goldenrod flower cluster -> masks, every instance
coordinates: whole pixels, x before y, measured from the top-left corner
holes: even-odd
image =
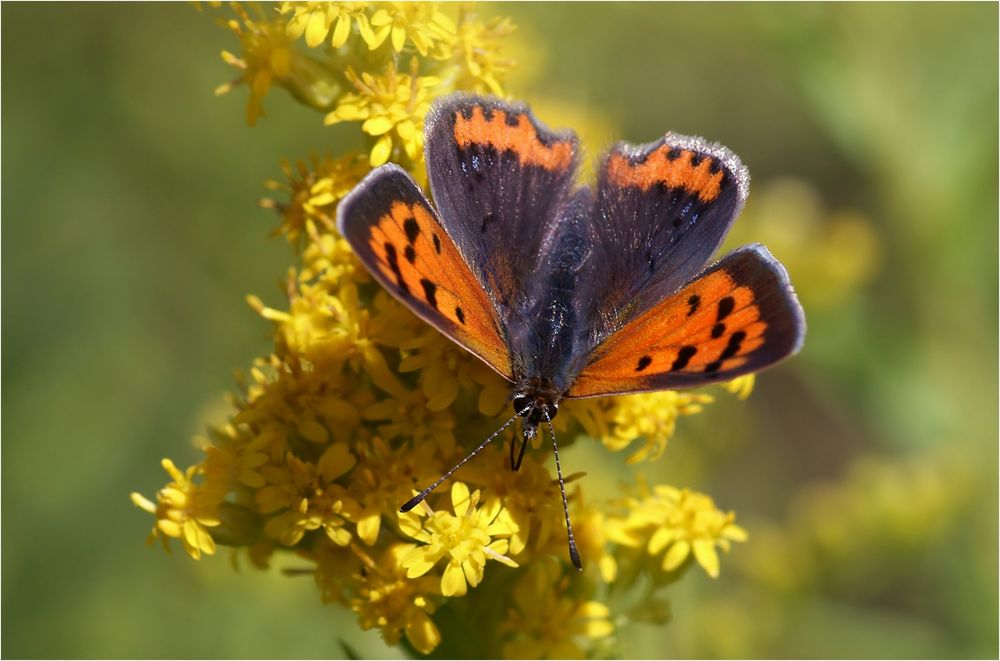
[[[469,635],[452,603],[462,599],[461,612],[492,614],[476,621],[480,655],[545,658],[581,657],[612,644],[629,614],[616,612],[608,585],[646,571],[660,588],[677,578],[691,556],[712,577],[719,575],[718,551],[747,536],[707,495],[660,484],[614,499],[584,501],[586,481],[569,477],[570,507],[587,570],[579,574],[569,565],[559,489],[546,452],[528,453],[519,472],[511,472],[504,443],[512,442],[511,429],[412,512],[400,515],[398,507],[461,459],[470,444],[497,428],[497,416],[507,408],[508,385],[486,366],[419,320],[369,278],[333,225],[338,202],[372,167],[393,160],[420,177],[423,172],[422,124],[430,101],[456,89],[504,94],[504,74],[513,64],[503,46],[514,25],[505,17],[483,18],[471,7],[428,3],[284,2],[275,7],[233,5],[221,23],[239,38],[242,52],[222,56],[242,73],[221,92],[244,83],[248,92],[247,119],[251,124],[264,115],[264,99],[275,86],[322,114],[325,124],[353,122],[367,142],[365,151],[283,163],[284,180],[266,182],[275,197],[261,202],[281,216],[277,231],[296,249],[297,261],[286,277],[287,300],[268,304],[254,295],[247,302],[273,326],[274,349],[238,378],[229,420],[208,433],[201,462],[183,471],[163,460],[171,481],[150,500],[133,493],[133,502],[156,517],[150,539],[179,540],[192,559],[215,553],[219,545],[231,547],[262,567],[279,558],[312,575],[323,600],[353,610],[362,629],[377,628],[388,644],[403,644],[416,653],[446,652]],[[662,393],[567,403],[556,425],[568,443],[580,435],[597,439],[610,451],[629,451],[632,464],[661,455],[680,416],[695,414],[712,401],[710,393]],[[743,397],[750,393],[752,377],[726,386]],[[662,594],[649,591],[646,611],[662,603]],[[656,562],[641,564],[641,553]]]

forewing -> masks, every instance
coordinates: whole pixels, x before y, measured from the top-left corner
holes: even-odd
[[[408,174],[396,165],[388,164],[373,171],[340,203],[338,211],[338,228],[366,267],[381,285],[419,316],[458,343],[474,353],[506,378],[512,379],[509,352],[492,302],[436,216],[422,192]]]
[[[739,158],[725,148],[698,138],[669,134],[657,141],[637,146],[619,143],[604,157],[599,172],[595,204],[589,229],[591,253],[577,298],[579,307],[587,313],[581,346],[591,347],[680,288],[694,277],[718,248],[748,195],[749,177]]]
[[[425,125],[427,170],[433,196],[443,224],[507,321],[512,316],[522,318],[530,306],[529,285],[538,272],[546,238],[556,231],[560,209],[572,185],[577,158],[577,141],[573,132],[553,132],[536,120],[527,106],[489,98],[459,94],[440,99],[431,108]]]
[[[589,362],[577,375],[568,393],[568,397],[585,397],[688,387],[726,380],[767,367],[796,352],[803,341],[805,329],[804,315],[784,269],[762,245],[751,245],[730,253],[677,292],[638,316],[609,337],[592,352]]]

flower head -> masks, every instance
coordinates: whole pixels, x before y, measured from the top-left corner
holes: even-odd
[[[130,495],[135,505],[156,516],[156,521],[148,539],[150,544],[160,535],[165,549],[169,551],[168,538],[180,539],[185,550],[193,559],[200,559],[202,553],[213,555],[217,546],[207,528],[220,525],[217,513],[218,501],[205,502],[204,493],[193,478],[201,472],[200,466],[191,466],[183,474],[170,459],[162,459],[162,466],[173,480],[157,492],[157,503],[152,502],[135,492]]]
[[[287,33],[293,40],[303,36],[308,47],[314,48],[323,44],[330,34],[330,47],[338,48],[344,45],[351,33],[352,22],[370,48],[374,48],[386,37],[383,34],[376,44],[377,35],[373,32],[366,10],[370,3],[360,2],[282,2],[279,8],[281,14],[292,14],[287,23]]]
[[[285,236],[290,241],[301,244],[307,235],[316,243],[320,243],[319,228],[331,233],[335,228],[335,216],[337,203],[361,180],[368,170],[365,160],[354,153],[338,158],[325,157],[321,159],[314,154],[307,162],[300,160],[293,166],[286,158],[281,164],[287,183],[271,180],[264,183],[271,191],[284,191],[288,197],[288,202],[280,202],[271,198],[261,199],[261,207],[277,209],[281,216],[281,225],[274,231]]]
[[[669,440],[674,434],[677,417],[701,412],[703,404],[711,402],[713,398],[707,394],[670,391],[615,397],[608,416],[611,422],[611,431],[600,438],[607,449],[620,451],[640,439],[644,444],[627,459],[627,463],[635,463],[648,459],[656,459],[662,454]]]
[[[265,534],[285,545],[294,546],[307,531],[322,529],[334,544],[346,546],[353,537],[347,526],[348,522],[356,520],[361,508],[343,486],[333,482],[352,468],[356,460],[344,444],[334,443],[328,447],[315,464],[301,460],[289,453],[285,465],[264,467],[263,471],[269,483],[257,492],[256,500],[263,514],[276,513],[265,525]]]
[[[668,572],[678,569],[691,554],[710,577],[717,578],[719,573],[718,547],[727,552],[732,541],[746,541],[747,532],[734,523],[735,513],[719,511],[710,497],[687,489],[679,489],[664,485],[656,485],[652,493],[640,498],[629,498],[624,504],[628,512],[624,519],[615,522],[610,533],[613,540],[630,547],[638,547],[644,544],[648,553],[653,556],[663,553],[661,568]]]
[[[349,68],[345,75],[358,92],[343,95],[334,110],[326,115],[325,123],[329,125],[345,121],[361,121],[363,132],[378,139],[370,152],[369,163],[373,168],[388,162],[396,147],[401,147],[406,158],[412,163],[422,162],[423,144],[422,123],[432,99],[431,91],[442,82],[439,78],[432,76],[420,76],[414,71],[409,74],[399,74],[394,65],[390,64],[382,75],[376,76],[366,72],[359,75]]]
[[[454,514],[443,511],[433,512],[425,502],[423,508],[399,515],[399,525],[403,533],[421,542],[421,545],[413,545],[401,556],[400,563],[407,571],[407,578],[422,577],[442,559],[448,560],[441,579],[441,591],[444,596],[460,596],[467,593],[467,585],[476,586],[482,581],[487,559],[492,559],[515,568],[516,563],[505,555],[509,547],[508,537],[516,531],[507,518],[499,516],[504,511],[499,499],[491,498],[479,508],[480,494],[478,490],[470,494],[467,485],[456,481],[452,486],[451,497]]]

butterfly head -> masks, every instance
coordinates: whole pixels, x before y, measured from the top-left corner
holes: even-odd
[[[530,426],[536,426],[547,418],[551,420],[557,416],[559,403],[562,398],[562,393],[547,379],[534,378],[525,380],[515,389],[512,401],[514,411],[523,418]]]

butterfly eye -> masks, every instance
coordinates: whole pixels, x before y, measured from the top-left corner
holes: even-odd
[[[525,411],[530,405],[530,401],[528,397],[524,395],[515,395],[512,402],[514,411],[523,417],[529,415],[530,411]]]

